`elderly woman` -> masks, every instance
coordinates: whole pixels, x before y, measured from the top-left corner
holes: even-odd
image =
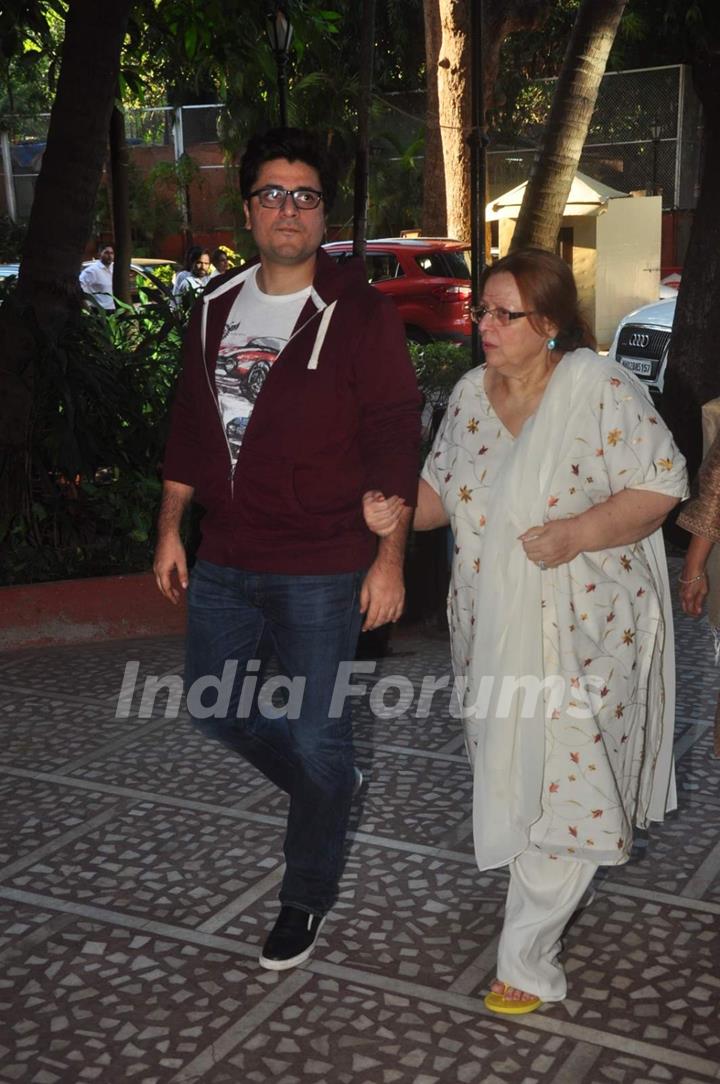
[[[557,959],[562,931],[586,893],[597,867],[628,861],[633,828],[660,819],[675,802],[672,750],[674,695],[673,640],[665,555],[659,528],[672,507],[687,495],[684,461],[637,379],[593,351],[594,341],[580,314],[573,274],[560,258],[543,250],[517,250],[485,271],[481,302],[475,311],[486,361],[459,380],[422,474],[414,526],[422,531],[450,523],[456,540],[448,609],[456,686],[462,687],[466,745],[474,770],[474,841],[480,869],[509,866],[509,884],[495,980],[485,1004],[496,1013],[524,1013],[566,996],[566,975]],[[380,534],[392,529],[400,501],[370,492],[364,500],[367,523]]]

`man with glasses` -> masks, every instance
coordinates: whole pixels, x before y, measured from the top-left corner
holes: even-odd
[[[419,395],[399,318],[392,303],[368,285],[359,259],[339,266],[320,248],[337,181],[319,143],[306,131],[279,128],[250,140],[239,171],[247,225],[258,248],[259,260],[214,278],[194,307],[184,345],[184,367],[174,407],[166,457],[155,566],[158,588],[174,603],[189,581],[186,680],[189,710],[195,724],[251,763],[289,796],[280,914],[259,956],[262,967],[281,971],[306,961],[337,894],[351,799],[363,779],[354,766],[346,680],[359,632],[399,618],[403,605],[402,562],[408,523],[416,493],[419,446]],[[407,503],[401,532],[377,544],[363,523],[362,496],[371,489],[402,495]],[[252,695],[261,685],[266,644],[277,657],[287,692],[285,714]],[[180,532],[182,514],[193,498],[204,509],[198,558],[189,578]],[[214,687],[204,700],[197,690]],[[233,692],[224,693],[229,674]]]

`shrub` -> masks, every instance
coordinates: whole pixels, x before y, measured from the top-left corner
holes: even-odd
[[[407,343],[420,387],[424,397],[422,459],[424,460],[446,407],[451,391],[460,378],[471,366],[471,352],[468,348],[456,343],[438,341],[425,344]]]
[[[19,262],[26,231],[26,227],[13,222],[7,215],[0,215],[0,263],[15,263]]]
[[[142,570],[151,566],[154,537],[154,523],[160,490],[159,468],[167,430],[168,408],[179,368],[183,315],[168,300],[137,308],[123,306],[111,316],[97,309],[83,310],[70,319],[56,342],[37,342],[37,363],[44,377],[37,385],[26,485],[27,494],[23,514],[0,524],[0,583],[13,583]]]

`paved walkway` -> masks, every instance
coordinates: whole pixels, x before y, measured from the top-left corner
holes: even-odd
[[[707,627],[680,617],[677,745],[681,802],[679,813],[638,843],[633,861],[604,875],[594,902],[575,922],[565,941],[570,997],[514,1023],[491,1016],[481,1002],[493,970],[504,892],[504,873],[479,874],[473,863],[470,818],[471,780],[456,722],[447,716],[447,694],[438,694],[430,719],[414,719],[415,703],[402,718],[374,720],[367,697],[356,711],[357,752],[368,782],[355,808],[352,841],[338,905],[325,925],[314,957],[303,968],[281,974],[262,971],[256,954],[276,911],[284,801],[253,772],[192,732],[184,714],[165,719],[163,696],[150,713],[138,710],[145,677],[180,673],[181,642],[174,638],[28,650],[0,655],[3,749],[0,777],[0,1081],[4,1084],[121,1084],[311,1084],[550,1084],[703,1084],[720,1079],[720,762],[711,759],[711,728],[718,682]],[[418,688],[425,674],[447,674],[446,638],[406,629],[368,680],[378,698],[377,678],[401,673]],[[115,715],[123,675],[130,662],[138,664],[137,693]]]

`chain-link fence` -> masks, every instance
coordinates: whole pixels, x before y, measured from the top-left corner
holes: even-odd
[[[701,111],[686,67],[674,66],[605,74],[579,167],[582,172],[621,191],[647,190],[662,193],[664,207],[691,209],[696,204],[700,149]],[[131,161],[138,185],[145,180],[149,186],[136,202],[147,205],[147,234],[160,234],[174,216],[172,231],[191,229],[194,234],[225,230],[236,233],[242,218],[233,154],[228,150],[231,121],[221,104],[177,108],[157,107],[126,111],[126,129]],[[492,199],[527,179],[549,114],[556,80],[541,80],[523,84],[495,116],[488,152],[489,191]],[[0,211],[21,222],[28,218],[45,145],[49,114],[32,117],[0,117]],[[398,178],[386,168],[410,155],[421,168],[422,154],[404,151],[416,141],[425,119],[424,93],[380,96],[373,127],[389,131],[392,138],[375,138],[372,165],[379,186],[386,174],[397,188]],[[408,187],[407,201],[419,200],[419,183]],[[160,178],[165,203],[152,195]],[[108,217],[100,199],[99,215]]]
[[[663,195],[663,206],[689,208],[695,206],[700,144],[700,107],[685,66],[673,66],[606,74],[603,78],[580,162],[579,169],[593,178],[621,191],[646,190]],[[508,106],[497,115],[488,153],[488,168],[490,191],[493,198],[527,179],[548,118],[556,81],[548,79],[527,83]]]

